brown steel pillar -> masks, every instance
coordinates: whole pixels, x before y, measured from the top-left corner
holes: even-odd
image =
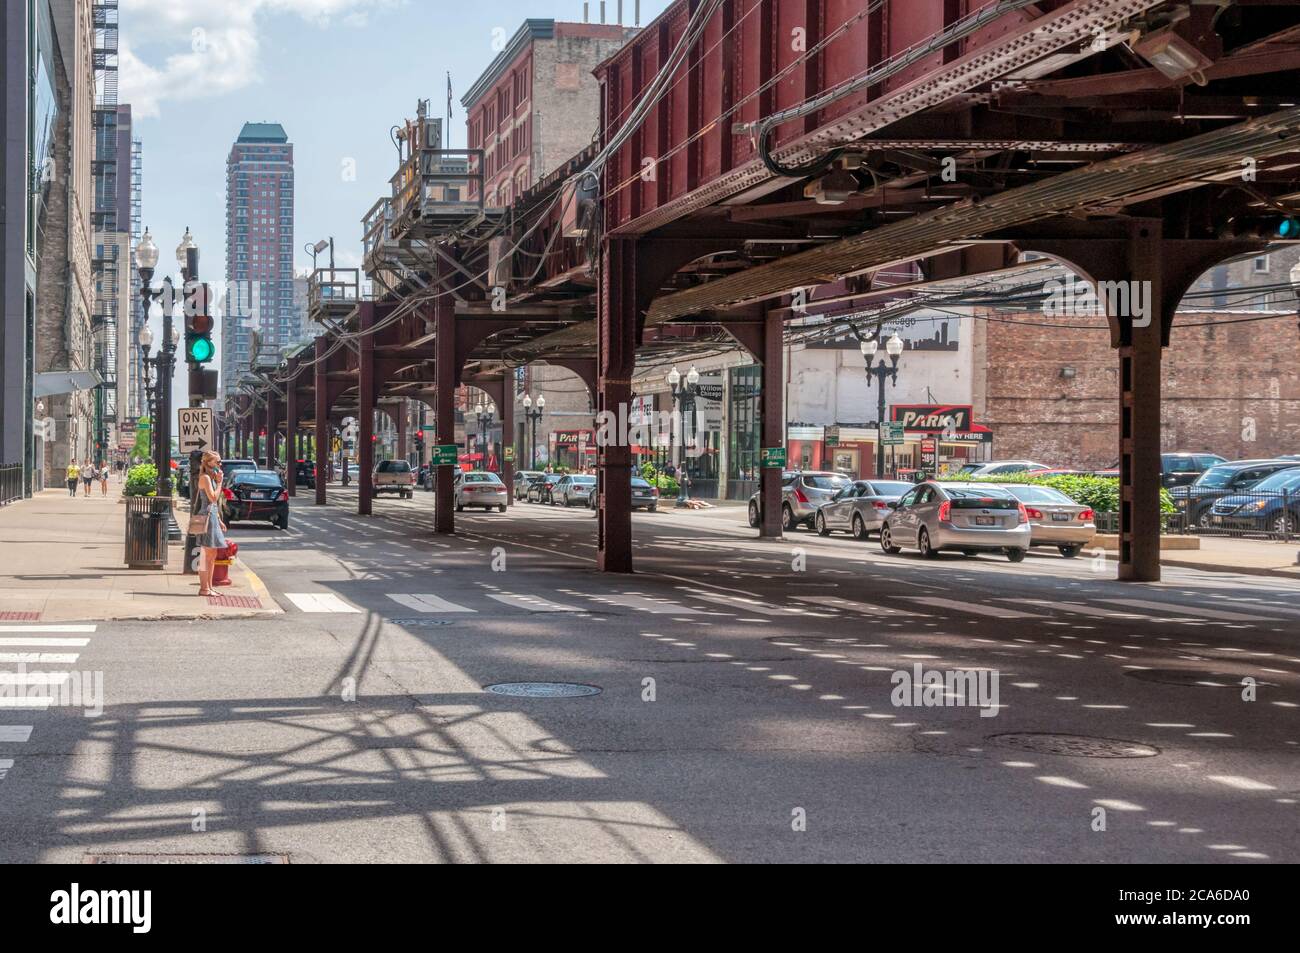
[[[376,389],[375,374],[374,334],[365,334],[359,338],[358,381],[359,396],[358,501],[358,515],[372,515],[374,451],[374,430]],[[374,321],[374,303],[362,303],[359,307],[360,326],[363,331],[369,329]]]
[[[264,467],[264,458],[262,454],[261,432],[265,427],[266,413],[264,407],[255,401],[252,417],[252,457],[259,467]]]
[[[514,485],[513,481],[514,463],[512,459],[514,447],[513,420],[514,390],[514,371],[510,370],[502,383],[498,404],[502,430],[502,448],[500,458],[501,476],[506,485],[507,499],[508,506],[514,504]],[[507,455],[507,447],[511,452]]]
[[[285,454],[287,491],[290,497],[296,497],[296,483],[298,448],[298,409],[299,399],[296,379],[290,381],[287,386],[285,405],[286,420],[285,425]]]
[[[784,447],[784,424],[785,420],[783,374],[783,324],[779,313],[770,308],[765,311],[761,349],[762,372],[761,395],[761,447]],[[760,467],[760,537],[779,538],[783,536],[781,517],[781,467]]]
[[[315,360],[314,368],[315,380],[315,464],[316,468],[315,489],[315,505],[325,505],[327,501],[326,491],[327,471],[326,462],[329,458],[330,442],[327,362],[325,358],[328,342],[322,337],[318,337],[315,342]]]
[[[407,429],[409,410],[407,401],[403,398],[397,406],[396,421],[397,447],[397,459],[407,460],[409,456],[407,437]]]
[[[266,419],[266,468],[271,469],[278,458],[277,450],[278,440],[278,425],[280,410],[280,401],[268,387],[266,397],[267,402]]]
[[[454,402],[457,380],[454,300],[445,293],[434,300],[434,318],[436,341],[435,373],[436,395],[435,420],[436,442],[439,446],[455,444],[455,425]],[[454,534],[454,468],[450,464],[436,467],[435,484],[435,532],[442,534]]]
[[[622,406],[624,419],[631,404],[631,379],[635,356],[638,323],[637,290],[637,248],[635,240],[610,238],[603,243],[599,298],[596,408],[598,417],[619,419]],[[631,517],[631,446],[617,438],[610,444],[598,447],[598,472],[597,567],[600,571],[628,573],[633,572]]]

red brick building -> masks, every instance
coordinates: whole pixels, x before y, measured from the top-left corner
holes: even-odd
[[[1034,459],[1055,466],[1074,468],[1110,467],[1116,460],[1118,413],[1117,365],[1103,321],[1096,319],[1096,330],[1072,330],[1063,326],[1093,323],[1093,319],[1053,318],[1037,313],[975,321],[975,416],[993,430],[995,457]],[[1300,452],[1300,337],[1295,310],[1222,313],[1188,311],[1177,314],[1163,366],[1162,445],[1163,450],[1210,451],[1232,459]]]

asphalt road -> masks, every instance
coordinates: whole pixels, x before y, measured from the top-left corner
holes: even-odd
[[[88,853],[275,855],[292,861],[440,861],[1293,862],[1299,860],[1300,599],[1289,581],[1171,569],[1159,585],[1118,584],[1112,563],[1036,555],[1016,566],[1000,558],[885,556],[876,545],[801,532],[782,541],[757,541],[738,510],[722,519],[665,512],[635,516],[638,574],[625,578],[594,573],[594,514],[522,504],[505,514],[458,514],[455,538],[432,534],[432,495],[377,501],[375,517],[357,517],[352,495],[333,490],[331,507],[295,501],[289,532],[237,525],[232,536],[286,614],[264,620],[96,624],[89,633],[0,632],[10,640],[75,639],[85,644],[0,645],[3,653],[60,653],[56,668],[103,673],[105,708],[98,718],[70,709],[1,711],[0,861],[80,861]],[[894,705],[893,674],[984,670],[998,705]],[[581,697],[516,697],[485,690],[485,685],[556,681],[600,689]],[[1254,679],[1255,700],[1244,700],[1243,679]]]

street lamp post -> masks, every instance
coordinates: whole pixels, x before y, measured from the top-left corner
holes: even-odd
[[[903,342],[896,332],[885,343],[885,350],[889,360],[888,365],[884,358],[873,368],[872,360],[878,349],[878,340],[875,338],[861,342],[860,349],[866,364],[866,371],[869,381],[874,376],[878,385],[877,440],[877,455],[876,478],[882,478],[884,474],[885,460],[883,430],[886,410],[885,381],[889,379],[892,386],[896,386],[899,360],[904,347]]]
[[[680,424],[677,455],[679,491],[676,505],[680,507],[685,506],[689,498],[685,464],[686,460],[684,436],[686,432],[685,422],[688,412],[693,416],[696,398],[700,392],[699,374],[695,366],[691,367],[684,380],[674,365],[667,375],[667,381],[670,386],[674,401],[678,408]]]
[[[490,430],[496,410],[494,404],[481,399],[475,408],[478,421],[478,432],[480,436],[480,443],[491,449]],[[481,445],[480,453],[484,454],[484,468],[486,470],[487,456]]]
[[[147,323],[142,324],[137,338],[140,351],[146,401],[145,405],[152,421],[156,413],[154,406],[154,389],[153,376],[151,372],[152,361],[149,356],[153,340],[153,334]],[[152,441],[156,432],[156,425],[152,422],[149,430],[150,436],[150,445],[144,449],[150,459],[156,459],[155,452]]]
[[[536,402],[536,410],[532,410],[534,403],[530,395],[525,395],[523,402],[526,417],[530,424],[531,430],[531,468],[535,470],[537,466],[537,423],[543,415],[546,401],[544,395],[539,395]]]
[[[141,281],[141,303],[144,320],[147,324],[150,305],[155,300],[160,300],[163,314],[163,336],[155,362],[157,370],[154,428],[157,438],[154,460],[157,471],[157,492],[160,497],[171,495],[170,459],[170,390],[173,373],[176,344],[179,336],[173,327],[172,312],[175,297],[170,277],[163,278],[163,287],[156,291],[150,288],[159,253],[147,227],[136,249],[136,262]]]

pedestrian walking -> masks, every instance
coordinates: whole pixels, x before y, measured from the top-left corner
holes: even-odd
[[[76,498],[78,481],[80,478],[80,468],[74,461],[70,461],[69,465],[66,472],[66,478],[70,496]]]
[[[101,496],[105,497],[108,495],[109,469],[106,463],[101,461],[98,470],[98,475],[100,480]]]
[[[203,596],[213,595],[212,584],[213,569],[218,550],[227,547],[227,541],[224,534],[226,527],[220,517],[223,478],[220,455],[210,450],[203,453],[200,470],[197,503],[202,507],[198,515],[204,518],[204,532],[196,534],[202,551],[199,572],[200,581],[198,595]]]
[[[89,498],[91,494],[91,486],[96,477],[96,470],[88,457],[83,464],[80,471],[84,490],[84,497]]]

